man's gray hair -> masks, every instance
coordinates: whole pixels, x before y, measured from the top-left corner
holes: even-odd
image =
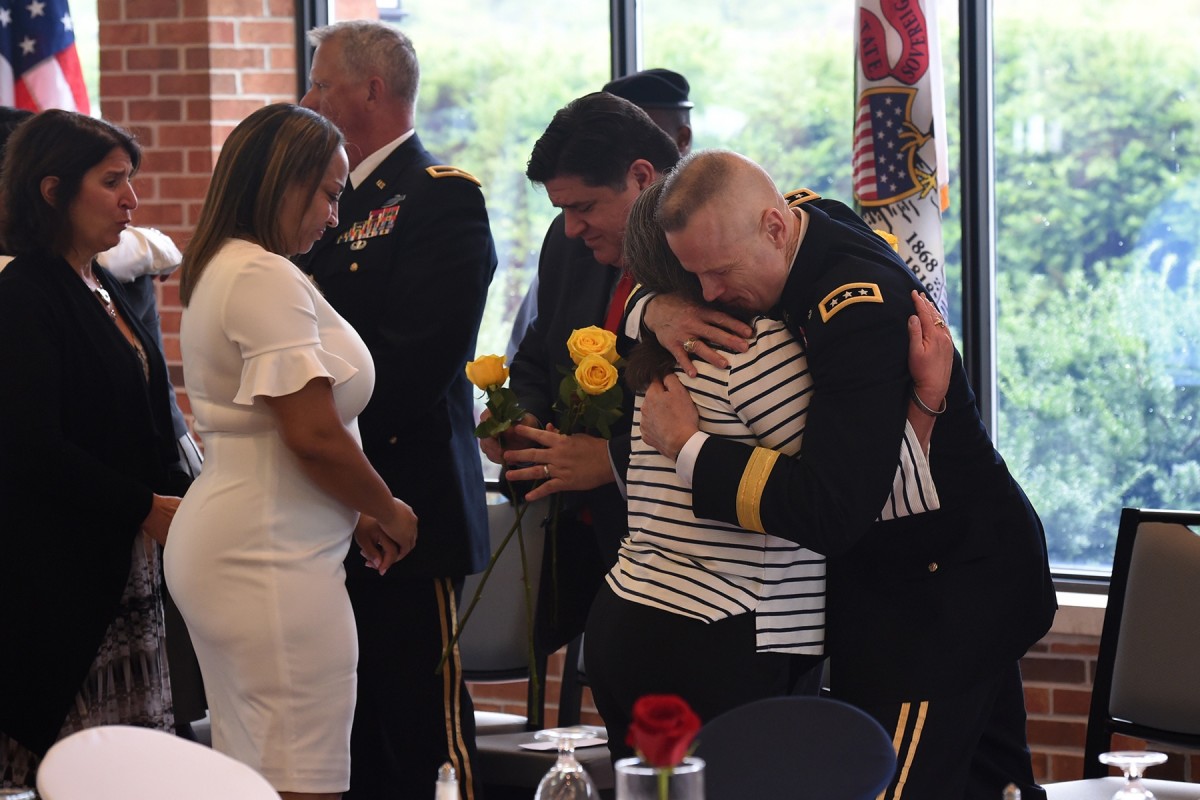
[[[409,37],[397,28],[383,22],[371,20],[354,20],[339,22],[310,30],[307,36],[308,42],[315,48],[328,41],[338,41],[341,45],[342,66],[350,76],[363,79],[376,75],[382,77],[388,91],[398,98],[415,106],[419,84],[419,66],[415,49]]]

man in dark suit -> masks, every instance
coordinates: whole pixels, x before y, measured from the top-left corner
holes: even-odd
[[[701,152],[682,162],[665,187],[658,214],[671,248],[687,270],[698,276],[705,298],[761,314],[776,309],[795,334],[804,338],[815,387],[800,455],[794,458],[697,432],[695,406],[674,376],[648,390],[642,409],[643,440],[677,461],[677,471],[692,485],[695,514],[786,538],[828,556],[827,640],[834,694],[862,707],[895,734],[899,770],[884,797],[995,798],[1013,781],[1027,798],[1046,797],[1035,783],[1025,733],[1025,708],[1018,659],[1049,629],[1056,607],[1041,523],[986,433],[957,352],[946,397],[922,396],[910,373],[904,333],[913,289],[924,289],[887,244],[843,204],[810,196],[789,206],[759,165],[730,152]],[[883,518],[877,510],[892,489],[895,455],[909,401],[937,420],[929,445],[929,466],[937,497],[937,511]],[[680,357],[728,338],[721,330],[687,320],[671,300],[655,298],[646,306],[645,325]]]
[[[627,531],[626,505],[618,484],[627,463],[633,396],[626,391],[626,407],[609,441],[587,433],[558,434],[534,428],[557,422],[553,409],[562,377],[560,368],[572,364],[566,344],[572,330],[595,325],[617,331],[625,299],[633,283],[623,270],[622,238],[633,199],[679,160],[678,145],[637,106],[610,93],[598,92],[576,99],[560,110],[533,148],[526,176],[545,188],[551,202],[563,211],[548,231],[539,257],[537,315],[521,342],[511,366],[510,385],[530,416],[502,443],[490,438],[480,442],[484,451],[495,463],[533,463],[507,472],[511,480],[545,480],[527,495],[531,500],[553,492],[567,492],[557,523],[558,609],[539,609],[539,635],[543,648],[552,650],[580,633],[601,577],[615,561],[618,546]],[[627,343],[619,336],[618,350]]]
[[[365,453],[393,491],[412,505],[420,520],[420,541],[413,553],[382,576],[364,569],[357,553],[347,558],[347,585],[357,621],[359,641],[358,700],[351,742],[352,777],[347,799],[364,800],[428,795],[444,761],[456,768],[463,799],[475,797],[473,708],[454,656],[440,675],[434,672],[454,626],[464,576],[482,570],[489,556],[484,484],[472,426],[472,390],[462,370],[473,351],[496,256],[479,182],[466,172],[440,163],[425,150],[413,129],[419,70],[412,44],[399,30],[375,21],[342,22],[309,32],[314,47],[310,90],[301,103],[334,121],[344,133],[352,173],[340,202],[339,221],[301,262],[331,303],[360,333],[373,355],[377,375],[374,395],[359,419]]]
[[[602,91],[621,97],[637,105],[675,142],[681,156],[687,155],[690,151],[693,138],[690,116],[694,104],[689,98],[690,84],[682,74],[662,68],[653,68],[629,74],[605,84]],[[538,277],[536,273],[514,319],[512,332],[506,351],[509,363],[512,362],[519,345],[537,313]],[[552,241],[548,238],[544,247],[562,247],[565,242],[560,221],[556,219],[551,228],[556,238]]]

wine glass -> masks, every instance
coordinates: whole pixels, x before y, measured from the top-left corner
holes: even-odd
[[[558,757],[554,765],[541,780],[535,793],[534,800],[593,800],[599,796],[597,788],[591,778],[575,758],[574,749],[577,741],[597,737],[597,730],[586,725],[537,731],[534,739],[557,742]]]
[[[1164,763],[1167,759],[1167,754],[1149,751],[1115,751],[1100,754],[1098,758],[1104,764],[1117,767],[1123,770],[1126,780],[1126,785],[1113,796],[1113,800],[1154,800],[1154,794],[1141,784],[1142,773],[1148,767]]]

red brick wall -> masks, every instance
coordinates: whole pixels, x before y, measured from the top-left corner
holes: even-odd
[[[134,183],[140,199],[134,224],[161,229],[183,249],[197,220],[217,152],[231,128],[250,112],[270,102],[297,100],[294,8],[291,0],[98,0],[100,55],[100,112],[104,117],[133,131],[144,149],[143,165]],[[177,386],[182,383],[179,365],[178,328],[180,309],[177,277],[159,285],[159,306],[163,321],[164,347]],[[188,412],[186,396],[180,394],[181,406]]]
[[[1084,740],[1098,645],[1098,637],[1051,634],[1032,649],[1022,662],[1027,710],[1029,717],[1027,730],[1036,773],[1042,781],[1076,780],[1082,777]],[[1167,763],[1152,770],[1149,777],[1164,779],[1200,781],[1200,755],[1182,753],[1127,737],[1113,737],[1111,749],[1153,749],[1167,752],[1170,757]]]

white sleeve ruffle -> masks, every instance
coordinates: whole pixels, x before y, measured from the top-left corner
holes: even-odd
[[[314,344],[305,344],[296,346],[267,351],[244,359],[239,388],[233,402],[242,405],[252,405],[256,396],[280,397],[297,392],[314,378],[325,377],[335,386],[346,382],[359,371],[350,363]]]

